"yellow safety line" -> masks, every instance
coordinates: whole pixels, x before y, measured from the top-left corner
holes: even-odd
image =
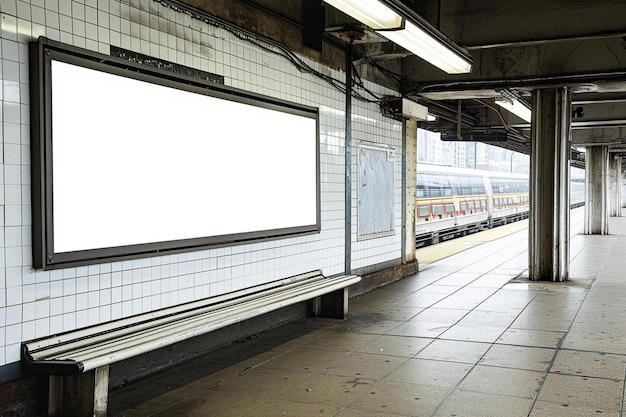
[[[448,241],[418,249],[416,251],[416,256],[420,265],[430,264],[445,258],[489,241],[492,241],[517,232],[528,227],[528,219],[509,224]]]

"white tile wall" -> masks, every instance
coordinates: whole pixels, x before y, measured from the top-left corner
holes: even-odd
[[[328,275],[344,272],[344,96],[318,77],[301,73],[286,59],[266,51],[227,32],[150,0],[0,0],[0,100],[1,106],[0,201],[0,365],[19,361],[19,342],[47,335],[218,294],[315,269],[321,269]],[[227,85],[317,107],[320,111],[322,201],[322,234],[275,241],[51,271],[33,271],[31,251],[29,88],[27,43],[41,36],[107,54],[113,45],[225,76]],[[381,117],[377,105],[354,102],[355,117],[353,138],[382,143],[401,150],[400,124]],[[353,268],[379,263],[400,257],[400,175],[397,175],[397,232],[394,236],[356,243],[356,228],[353,232]],[[341,80],[345,75],[309,61],[314,68]],[[366,85],[379,94],[390,93],[374,85]],[[356,191],[351,205],[356,214]]]
[[[402,208],[402,127],[401,123],[390,118],[385,118],[380,115],[379,105],[353,100],[352,113],[352,146],[352,174],[353,178],[352,191],[352,253],[351,266],[353,270],[383,263],[392,260],[398,260],[401,256]],[[364,141],[382,144],[392,147],[396,152],[395,165],[395,192],[394,196],[395,216],[395,231],[393,235],[373,239],[357,240],[358,222],[357,214],[358,208],[358,189],[357,185],[358,169],[358,153],[357,148],[359,141]],[[396,93],[364,80],[364,87],[378,96],[398,95]]]

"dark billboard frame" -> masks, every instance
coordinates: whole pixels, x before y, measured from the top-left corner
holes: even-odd
[[[30,45],[31,130],[33,262],[34,268],[53,269],[185,252],[284,238],[321,232],[320,200],[320,167],[319,112],[316,108],[245,91],[122,59],[67,45],[42,37]],[[307,195],[315,193],[315,218],[305,224],[261,230],[249,230],[242,232],[146,242],[135,244],[64,251],[55,251],[55,217],[53,199],[54,182],[53,173],[54,155],[52,94],[52,65],[54,61],[61,62],[96,71],[169,88],[278,112],[314,120],[315,173],[307,172],[308,177],[315,175],[315,186]],[[197,192],[205,185],[206,178],[194,179]],[[255,186],[256,174],[249,172],[250,186]],[[256,202],[250,201],[252,208]],[[297,209],[296,202],[292,209]]]

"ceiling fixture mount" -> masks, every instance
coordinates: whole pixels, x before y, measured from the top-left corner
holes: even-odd
[[[454,43],[416,14],[396,0],[323,0],[327,3],[373,29],[377,33],[441,69],[449,74],[470,73],[473,62],[468,52]]]
[[[517,92],[506,90],[502,90],[498,92],[503,96],[495,98],[495,103],[504,109],[516,115],[528,123],[530,123],[532,114],[531,108],[523,101],[519,99]]]

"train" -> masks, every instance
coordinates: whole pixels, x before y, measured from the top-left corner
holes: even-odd
[[[483,230],[528,218],[529,214],[529,175],[486,171],[464,168],[418,163],[417,168],[417,183],[415,209],[416,233],[417,248]],[[585,195],[584,180],[575,179],[570,182],[570,204],[573,209],[584,204]]]

